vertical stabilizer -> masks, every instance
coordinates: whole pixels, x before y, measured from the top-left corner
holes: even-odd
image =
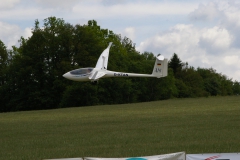
[[[168,61],[167,59],[163,59],[165,58],[161,55],[157,57],[155,63],[152,74],[153,75],[158,78],[164,77],[168,75]]]
[[[112,42],[110,42],[108,47],[103,51],[98,60],[95,68],[103,69],[107,69],[108,62],[109,52],[110,48],[112,44]]]

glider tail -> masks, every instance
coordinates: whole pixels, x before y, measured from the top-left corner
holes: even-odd
[[[156,59],[152,74],[154,76],[158,78],[165,77],[168,75],[168,60],[163,58],[165,57],[161,55],[157,57],[156,58]]]

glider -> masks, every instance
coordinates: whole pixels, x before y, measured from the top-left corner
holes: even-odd
[[[102,53],[99,58],[95,67],[96,68],[90,68],[92,67],[86,68],[82,68],[70,71],[64,74],[63,77],[64,77],[70,80],[77,81],[88,81],[95,82],[99,80],[100,78],[117,77],[154,77],[159,78],[164,77],[168,75],[168,63],[167,59],[164,59],[164,56],[160,55],[161,56],[156,57],[156,59],[152,73],[153,74],[145,74],[131,73],[119,72],[107,70],[108,61],[109,53],[110,48],[112,44],[112,42],[110,42],[108,46]]]

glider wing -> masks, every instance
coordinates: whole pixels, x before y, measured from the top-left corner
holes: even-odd
[[[97,71],[93,73],[89,78],[89,79],[93,81],[97,80],[105,75],[106,73],[99,71]]]
[[[109,52],[110,48],[112,44],[112,42],[110,42],[108,47],[103,51],[98,60],[95,68],[102,69],[107,69],[108,62]]]

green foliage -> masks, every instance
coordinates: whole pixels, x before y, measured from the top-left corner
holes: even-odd
[[[205,96],[204,90],[204,86],[202,77],[197,73],[193,67],[189,67],[191,68],[187,68],[183,70],[182,71],[181,75],[182,74],[181,78],[189,88],[190,89],[190,93],[191,97],[198,97]]]
[[[170,67],[170,69],[168,71],[168,76],[159,80],[159,90],[160,94],[159,92],[160,98],[158,98],[162,100],[172,98],[177,96],[178,92],[175,82],[176,82],[176,79],[174,77],[173,72]]]
[[[233,94],[236,95],[240,95],[240,82],[234,81],[233,85],[232,89],[233,87]]]
[[[17,55],[13,57],[13,60],[9,68],[9,73],[11,82],[10,85],[14,84],[14,87],[8,86],[11,92],[7,95],[11,100],[7,101],[6,105],[8,108],[8,110],[23,110],[44,109],[53,108],[57,107],[60,102],[61,95],[65,87],[63,83],[59,79],[62,75],[62,71],[64,67],[61,64],[68,59],[70,55],[68,54],[71,46],[67,42],[71,40],[71,34],[69,34],[72,27],[64,23],[64,21],[60,19],[56,19],[55,17],[51,17],[44,20],[44,29],[40,29],[38,20],[35,23],[35,27],[32,32],[34,34],[28,39],[21,38],[20,41],[21,45],[17,51]]]
[[[211,68],[210,69],[206,69],[198,68],[197,71],[201,76],[203,78],[205,90],[211,95],[213,96],[220,95],[224,96],[227,95],[233,95],[233,84],[234,84],[230,78],[229,80],[226,76],[215,72],[217,71]],[[238,92],[237,89],[236,87],[236,92]]]
[[[224,96],[228,95],[232,95],[233,93],[232,88],[233,84],[232,80],[227,78],[227,76],[223,75],[222,74],[220,78],[221,82],[221,88],[220,86],[221,94],[222,95]]]
[[[1,88],[4,84],[6,80],[6,76],[5,74],[8,64],[8,52],[5,45],[4,44],[0,39],[0,76],[1,74],[0,79],[0,86]]]
[[[49,17],[43,20],[43,26],[40,26],[40,22],[36,20],[32,32],[32,36],[27,39],[20,37],[20,47],[13,46],[12,50],[7,50],[5,45],[0,40],[0,112],[25,110],[48,109],[63,107],[78,106],[87,106],[101,104],[116,104],[151,101],[167,99],[177,97],[181,98],[194,97],[240,94],[239,82],[234,82],[224,75],[217,73],[213,68],[207,69],[189,67],[187,62],[182,62],[175,52],[169,62],[168,76],[160,79],[154,78],[117,78],[101,79],[96,86],[88,82],[73,82],[65,79],[61,76],[68,71],[78,68],[85,67],[94,67],[101,52],[105,49],[109,42],[113,42],[107,69],[125,72],[140,73],[151,74],[155,60],[155,55],[150,52],[139,53],[135,48],[135,44],[128,38],[115,33],[110,30],[101,28],[95,20],[90,20],[87,25],[73,25],[66,23],[63,19],[54,17]]]
[[[169,66],[168,64],[169,68],[172,68],[174,74],[176,77],[177,72],[179,72],[182,68],[183,64],[182,66],[182,62],[176,53],[174,53],[172,57],[169,61]]]
[[[176,83],[175,84],[177,88],[178,92],[178,93],[177,97],[180,98],[184,98],[191,97],[190,87],[185,84],[181,79],[176,79]]]
[[[64,93],[60,106],[63,107],[79,106],[85,106],[94,105],[98,104],[97,91],[97,86],[86,82],[85,84],[77,83],[76,83],[72,85],[67,87],[66,91]]]
[[[149,60],[153,60],[154,62],[155,58],[155,57],[153,53],[145,51],[146,52],[142,53],[142,57],[143,55],[144,59]]]

